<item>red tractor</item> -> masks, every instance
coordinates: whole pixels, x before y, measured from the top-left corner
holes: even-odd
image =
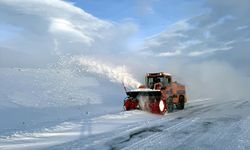
[[[145,81],[145,85],[141,85],[138,89],[127,91],[126,92],[127,96],[125,100],[124,101],[124,109],[127,110],[139,109],[147,111],[158,114],[165,114],[165,112],[171,112],[175,109],[174,108],[182,110],[184,107],[187,100],[186,96],[185,87],[185,86],[181,84],[176,82],[172,82],[172,78],[170,74],[162,72],[158,73],[150,73],[146,74]]]

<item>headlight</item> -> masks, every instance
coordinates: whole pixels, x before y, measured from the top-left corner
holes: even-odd
[[[159,103],[160,112],[161,111],[165,110],[164,109],[164,103],[162,99]]]

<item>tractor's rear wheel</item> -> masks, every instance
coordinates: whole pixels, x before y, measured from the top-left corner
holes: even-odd
[[[180,97],[179,95],[179,103],[176,105],[177,109],[182,110],[184,109],[185,105],[185,97],[181,95]]]
[[[166,100],[167,105],[167,109],[168,113],[174,112],[173,111],[174,107],[173,103],[173,99],[170,95]]]

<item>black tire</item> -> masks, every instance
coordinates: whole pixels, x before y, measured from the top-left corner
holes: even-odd
[[[179,103],[176,105],[177,109],[182,110],[184,109],[185,105],[185,97],[181,95],[180,97],[179,95]]]
[[[173,111],[174,107],[173,103],[173,99],[170,95],[166,100],[167,108],[168,113],[174,112]]]

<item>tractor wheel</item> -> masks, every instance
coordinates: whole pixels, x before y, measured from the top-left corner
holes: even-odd
[[[173,111],[174,107],[173,102],[173,100],[171,96],[169,96],[166,100],[168,113],[174,112]]]
[[[185,105],[185,97],[183,96],[179,96],[179,103],[176,105],[177,109],[182,110],[184,109]]]

